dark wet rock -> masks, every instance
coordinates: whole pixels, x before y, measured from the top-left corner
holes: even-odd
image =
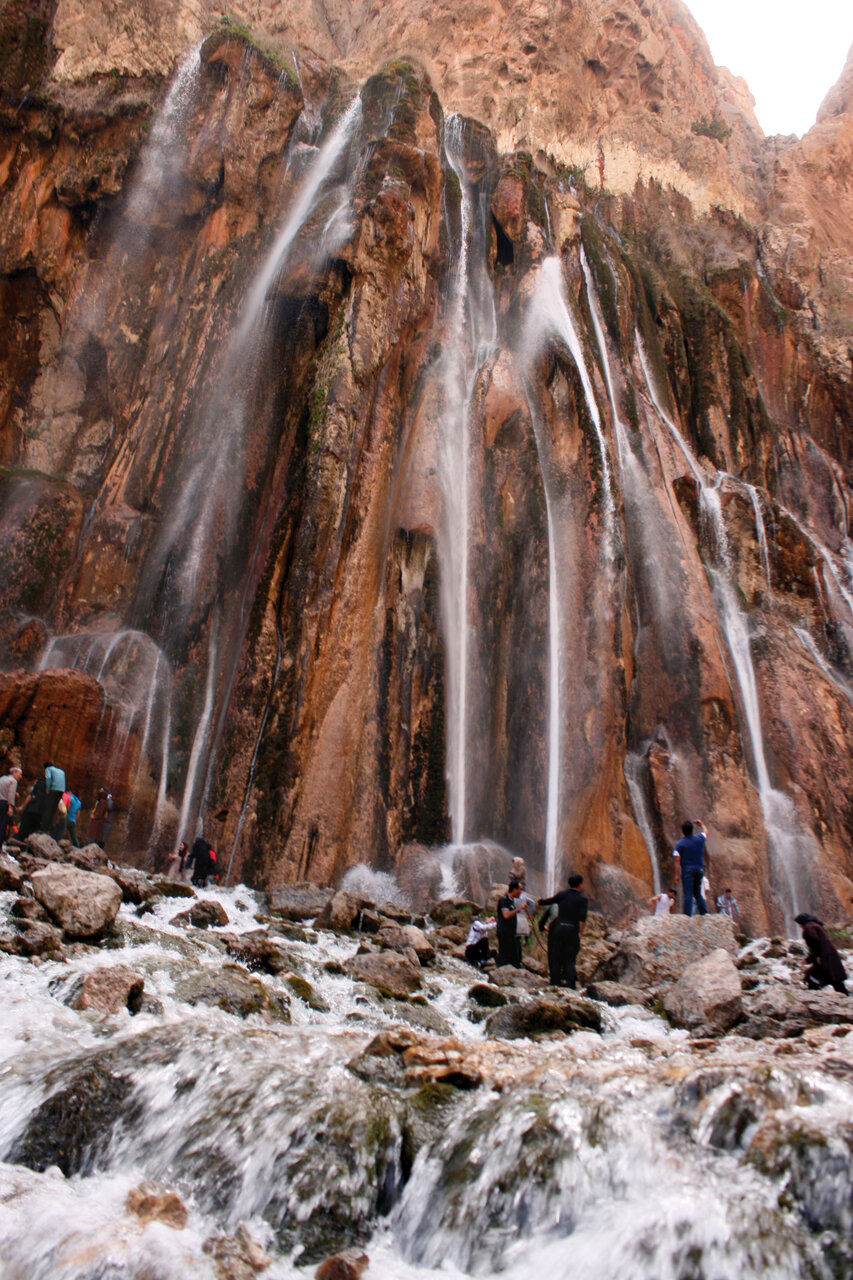
[[[169,922],[173,925],[203,929],[211,927],[223,927],[229,923],[229,918],[226,910],[219,902],[209,899],[205,899],[197,902],[191,907],[175,915]]]
[[[418,1030],[445,1036],[452,1032],[447,1020],[428,1002],[418,1003],[418,997],[413,997],[408,1000],[397,1000],[379,995],[378,1001],[381,1007],[392,1017]]]
[[[112,877],[119,886],[122,892],[122,900],[133,905],[148,905],[161,896],[150,878],[144,872],[131,868],[118,867],[108,869],[106,873]]]
[[[272,1264],[272,1259],[253,1238],[244,1224],[240,1224],[234,1234],[211,1237],[204,1242],[201,1250],[213,1259],[216,1280],[252,1280]]]
[[[17,861],[5,853],[0,852],[0,891],[10,891],[19,893],[23,887],[24,879],[23,869]]]
[[[34,921],[49,922],[50,918],[47,912],[37,900],[31,897],[22,896],[16,899],[10,908],[10,915],[13,919]]]
[[[611,957],[605,964],[605,972],[597,973],[594,977],[613,979],[627,986],[660,987],[677,982],[689,965],[718,949],[724,949],[734,958],[738,950],[732,921],[727,915],[710,915],[689,917],[681,915],[661,917],[648,916],[640,919],[623,932]]]
[[[672,1024],[707,1034],[718,1034],[726,1031],[739,1020],[742,1009],[742,986],[740,976],[729,952],[719,949],[687,966],[677,982],[670,988],[664,999],[665,1011]]]
[[[473,917],[479,915],[481,910],[475,903],[460,897],[442,900],[429,906],[428,914],[433,923],[437,926],[451,926],[464,927],[467,931]]]
[[[301,975],[294,973],[287,973],[284,979],[293,994],[313,1009],[320,1012],[328,1012],[330,1007],[325,1000],[308,980]]]
[[[747,1150],[747,1161],[762,1174],[771,1177],[784,1186],[786,1197],[796,1205],[812,1232],[838,1232],[838,1237],[828,1236],[825,1241],[825,1258],[833,1276],[849,1276],[853,1253],[850,1241],[850,1224],[853,1213],[853,1124],[849,1120],[836,1123],[830,1131],[793,1112],[769,1112],[754,1129]]]
[[[347,973],[344,965],[338,960],[332,959],[324,962],[322,967],[325,972],[337,976],[343,976]]]
[[[744,1023],[738,1027],[738,1034],[754,1039],[798,1037],[808,1028],[820,1025],[853,1025],[853,995],[838,994],[831,988],[812,992],[800,987],[776,983],[743,996]]]
[[[354,957],[345,964],[345,971],[358,980],[363,981],[373,986],[383,993],[398,999],[406,997],[421,987],[421,975],[419,963],[395,952],[387,951],[379,953],[374,952]]]
[[[61,933],[51,924],[43,921],[23,919],[19,922],[16,933],[9,938],[0,940],[0,949],[10,954],[29,958],[34,957],[58,960],[64,959]]]
[[[589,998],[614,1007],[622,1007],[630,1005],[638,1005],[643,1006],[647,1001],[647,994],[640,989],[613,982],[601,981],[587,985],[584,994]]]
[[[181,881],[172,880],[165,877],[158,877],[153,880],[153,886],[157,894],[163,897],[184,898],[195,898],[196,894],[191,885]]]
[[[31,1116],[22,1135],[15,1143],[7,1159],[39,1172],[57,1164],[66,1177],[92,1171],[106,1153],[114,1130],[119,1127],[131,1130],[138,1118],[139,1110],[133,1100],[133,1084],[129,1078],[112,1073],[100,1064],[93,1064],[78,1072],[67,1085],[47,1098]]]
[[[585,1029],[600,1032],[602,1028],[601,1011],[590,1001],[576,995],[564,995],[557,999],[541,999],[509,1004],[491,1014],[485,1024],[486,1035],[506,1039],[529,1038],[552,1032],[570,1033],[577,1030]]]
[[[225,939],[228,954],[252,971],[261,971],[274,975],[280,973],[290,966],[289,957],[274,943],[264,931],[254,931]]]
[[[543,990],[548,984],[542,977],[525,969],[518,969],[513,966],[507,965],[505,966],[498,966],[490,970],[489,975],[490,981],[501,988],[512,987],[529,992],[537,992]]]
[[[317,1269],[315,1273],[315,1280],[359,1280],[369,1263],[368,1255],[359,1249],[349,1249],[342,1252],[332,1255],[324,1260]]]
[[[284,885],[269,892],[269,913],[282,919],[296,922],[317,918],[333,897],[333,889],[306,882]]]
[[[52,866],[33,874],[31,883],[35,897],[46,909],[52,918],[70,938],[99,938],[113,924],[122,899],[121,890],[111,878],[68,866]]]
[[[187,1223],[188,1213],[186,1206],[178,1194],[150,1182],[143,1182],[128,1193],[125,1202],[126,1211],[136,1216],[144,1227],[153,1221],[160,1222],[176,1230],[183,1230]]]
[[[370,905],[365,898],[339,889],[326,903],[314,922],[317,929],[327,929],[334,932],[349,932],[358,927],[361,911]]]
[[[435,957],[435,951],[424,932],[420,929],[412,925],[400,925],[392,924],[383,926],[376,935],[376,941],[382,946],[401,953],[412,951],[421,965],[425,965],[431,962]]]
[[[125,1007],[133,1014],[138,1012],[142,1003],[144,988],[144,978],[124,965],[102,967],[87,975],[75,992],[71,1007],[80,1010],[89,1010],[101,1013],[114,1013]]]
[[[507,1004],[507,996],[497,987],[484,983],[476,983],[467,991],[468,999],[482,1008],[498,1008]]]
[[[357,918],[358,927],[361,932],[373,934],[377,934],[382,928],[383,924],[387,924],[380,913],[369,908],[364,908],[359,914]]]
[[[244,1018],[252,1014],[258,1014],[269,1020],[290,1022],[289,1002],[284,994],[270,989],[257,978],[250,975],[241,967],[233,964],[224,964],[220,970],[204,970],[180,977],[175,984],[175,998],[193,1005],[206,1004],[218,1007],[231,1014]]]

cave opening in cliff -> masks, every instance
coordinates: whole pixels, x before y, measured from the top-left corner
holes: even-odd
[[[503,229],[493,213],[492,221],[496,237],[496,264],[503,267],[513,266],[514,261],[514,247],[512,241]]]

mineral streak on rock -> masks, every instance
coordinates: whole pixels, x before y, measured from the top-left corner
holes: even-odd
[[[293,919],[329,912],[357,930],[359,907],[311,892],[357,862],[400,869],[419,901],[438,898],[448,869],[484,900],[505,847],[526,856],[532,880],[545,874],[546,812],[555,820],[556,873],[578,868],[607,918],[628,924],[668,863],[682,817],[699,813],[709,825],[714,892],[730,882],[751,930],[779,927],[793,905],[789,863],[807,871],[809,907],[833,918],[853,894],[853,595],[849,535],[853,242],[851,60],[804,139],[762,137],[746,86],[713,63],[703,36],[678,0],[448,4],[235,1],[227,22],[208,1],[129,0],[117,25],[99,0],[22,0],[0,16],[0,536],[5,552],[0,621],[0,752],[32,778],[56,755],[87,802],[105,780],[116,798],[115,844],[148,861],[203,816],[223,869],[269,890]],[[448,742],[456,735],[443,602],[441,443],[448,416],[447,348],[465,355],[467,633],[465,828],[479,844],[445,864],[432,852],[449,839]],[[581,350],[540,313],[542,273],[551,274]],[[263,274],[278,233],[304,205],[284,260]],[[327,173],[319,163],[342,120],[351,130]],[[742,626],[736,655],[720,600],[732,600]],[[488,316],[495,338],[477,348],[472,312]],[[258,322],[246,346],[246,306],[259,279]],[[787,796],[784,820],[771,830],[768,793]],[[447,116],[459,155],[448,161]]]

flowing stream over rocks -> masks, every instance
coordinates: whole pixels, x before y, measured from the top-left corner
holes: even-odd
[[[576,1275],[583,1266],[608,1280],[840,1280],[850,1269],[853,1072],[853,997],[812,997],[808,1015],[796,990],[797,946],[757,939],[739,953],[744,1010],[728,1034],[672,1028],[651,1001],[685,944],[730,962],[728,921],[645,920],[622,936],[592,924],[581,965],[596,976],[586,1001],[548,987],[532,967],[480,975],[459,956],[471,904],[445,900],[413,929],[396,882],[356,867],[338,895],[309,886],[283,892],[280,907],[244,888],[202,891],[188,903],[188,887],[101,865],[122,886],[125,901],[100,943],[68,942],[53,959],[0,955],[0,1245],[8,1280],[168,1280],[311,1276],[323,1257],[356,1246],[368,1255],[367,1280]],[[358,979],[358,964],[408,964],[415,988],[392,996],[384,978]],[[659,939],[645,991],[601,980],[604,972],[634,974],[646,937]],[[14,947],[16,894],[4,891],[0,947]],[[137,981],[130,1007],[109,995],[127,972]],[[327,904],[314,922],[295,906],[301,892]],[[26,880],[36,862],[3,862],[4,876]],[[542,1031],[555,1008],[578,1029]]]

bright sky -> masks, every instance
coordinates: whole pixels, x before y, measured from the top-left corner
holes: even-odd
[[[745,79],[756,102],[756,114],[765,134],[804,134],[812,125],[821,102],[840,74],[853,38],[853,2],[849,0],[685,0],[706,36],[715,62]]]

